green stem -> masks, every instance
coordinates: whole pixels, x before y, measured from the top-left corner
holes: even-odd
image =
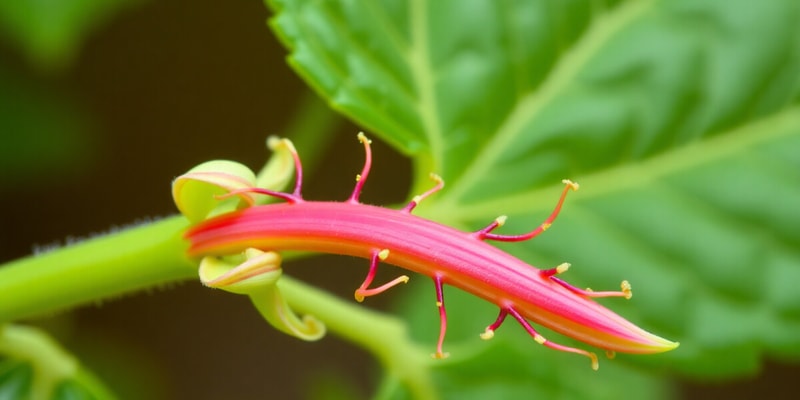
[[[389,373],[405,384],[411,391],[414,399],[433,399],[437,397],[430,375],[431,356],[409,339],[405,323],[400,319],[370,310],[351,302],[346,302],[308,285],[285,276],[277,283],[284,297],[295,311],[312,315],[323,322],[331,332],[369,351],[376,356]]]
[[[186,245],[180,235],[188,223],[183,217],[178,216],[119,232],[91,239],[43,254],[31,256],[11,262],[0,268],[0,323],[52,313],[90,302],[179,280],[196,277],[198,264],[185,256]]]

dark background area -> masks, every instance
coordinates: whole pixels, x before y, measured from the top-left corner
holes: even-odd
[[[7,71],[45,96],[70,103],[82,118],[76,135],[37,143],[43,166],[33,171],[10,171],[0,189],[0,262],[28,255],[32,249],[101,233],[111,228],[175,213],[170,194],[170,181],[199,162],[217,158],[232,159],[258,169],[268,156],[263,140],[270,134],[282,134],[308,90],[283,61],[286,53],[266,26],[267,12],[261,1],[151,1],[122,13],[90,36],[74,65],[57,73],[44,73],[31,66],[10,42],[0,42],[0,56]],[[96,372],[124,392],[178,399],[255,398],[301,398],[324,376],[355,386],[367,398],[381,370],[366,353],[330,335],[317,343],[305,343],[277,332],[264,322],[244,297],[204,288],[197,282],[186,283],[112,300],[39,322],[52,330]],[[317,171],[309,171],[303,193],[310,199],[346,199],[363,161],[363,150],[354,137],[360,128],[342,121]],[[335,256],[297,262],[285,272],[350,299],[366,272],[366,261]],[[408,196],[410,162],[376,140],[374,168],[362,200],[377,204],[399,203]],[[761,377],[726,384],[684,385],[687,398],[755,398],[767,387],[791,383],[797,369],[771,364]],[[395,292],[369,299],[365,306],[387,308]],[[17,132],[0,132],[3,146],[18,141]],[[122,379],[114,371],[133,371],[134,380]],[[49,159],[49,154],[62,155],[66,147],[73,156]]]

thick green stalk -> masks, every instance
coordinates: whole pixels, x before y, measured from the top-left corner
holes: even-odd
[[[409,338],[405,323],[399,318],[389,316],[367,309],[352,302],[346,302],[308,285],[284,276],[278,283],[281,293],[295,311],[313,316],[324,323],[331,332],[344,339],[356,344],[374,354],[386,368],[389,374],[407,386],[416,400],[436,399],[436,391],[430,379],[430,367],[433,360],[429,352],[422,349]]]
[[[94,238],[40,255],[34,255],[8,263],[0,268],[0,323],[52,313],[101,299],[197,276],[197,262],[189,259],[185,254],[186,245],[180,236],[188,223],[181,215],[116,233]]]

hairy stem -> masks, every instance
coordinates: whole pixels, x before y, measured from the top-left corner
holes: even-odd
[[[34,255],[8,263],[0,268],[0,323],[49,314],[90,302],[175,281],[196,277],[198,266],[185,255],[186,245],[180,236],[188,223],[183,217],[171,217],[153,223],[91,239],[42,254]]]

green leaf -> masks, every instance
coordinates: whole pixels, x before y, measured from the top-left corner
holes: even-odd
[[[7,359],[0,358],[0,399],[16,399],[25,398],[29,396],[31,386],[33,377],[33,369],[31,365],[17,360]]]
[[[90,132],[91,126],[87,114],[76,105],[74,99],[55,94],[52,88],[16,73],[11,69],[0,63],[0,144],[0,186],[13,187],[18,185],[29,186],[41,184],[39,180],[51,181],[60,180],[84,170],[92,163],[94,155]]]
[[[288,62],[334,107],[415,158],[416,192],[430,184],[423,178],[431,169],[443,175],[449,187],[419,207],[422,215],[467,229],[481,228],[502,213],[511,217],[503,232],[527,232],[540,223],[553,208],[562,177],[582,183],[551,230],[532,242],[502,246],[533,264],[549,268],[567,260],[574,266],[564,278],[583,287],[614,288],[624,278],[634,284],[632,301],[608,300],[603,303],[657,334],[682,342],[680,348],[664,356],[622,358],[701,377],[739,375],[755,371],[765,355],[796,362],[800,359],[800,292],[793,287],[800,277],[800,73],[800,3],[790,0],[764,2],[705,0],[645,1],[454,1],[308,2],[271,0],[276,15],[270,23],[291,52]],[[473,301],[448,302],[449,309],[474,307]]]

